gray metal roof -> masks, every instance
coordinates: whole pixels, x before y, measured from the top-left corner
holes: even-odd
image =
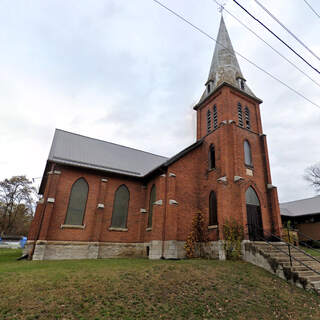
[[[143,176],[152,170],[156,168],[168,160],[168,158],[131,148],[108,142],[91,138],[62,130],[56,129],[54,137],[49,155],[48,160],[58,163],[88,168],[134,176]]]
[[[320,214],[320,196],[316,196],[312,198],[311,198],[293,201],[290,202],[280,203],[280,211],[281,215],[285,216],[296,217],[300,216],[309,215]]]
[[[223,17],[221,17],[220,25],[215,48],[208,77],[208,81],[213,80],[213,86],[209,93],[205,90],[199,102],[201,102],[208,96],[218,87],[223,83],[227,83],[237,88],[240,88],[238,83],[237,78],[241,78],[244,79],[233,48],[230,38],[227,31]],[[257,98],[245,83],[243,91],[247,94],[257,99]]]

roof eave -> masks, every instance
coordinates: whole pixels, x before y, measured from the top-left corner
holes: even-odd
[[[249,98],[254,100],[255,101],[260,104],[263,102],[262,100],[256,97],[251,95],[240,89],[226,82],[223,82],[218,86],[207,96],[201,101],[200,101],[192,108],[195,110],[197,110],[202,107],[203,104],[207,101],[219,90],[224,86],[227,86],[233,89]]]
[[[203,139],[200,139],[177,154],[169,159],[164,163],[153,169],[146,174],[143,178],[147,178],[158,170],[164,169],[169,167],[172,164],[180,159],[188,153],[200,146],[203,142]]]

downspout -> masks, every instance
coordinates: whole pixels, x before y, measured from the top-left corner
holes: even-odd
[[[164,254],[164,244],[165,246],[164,240],[165,242],[166,223],[167,205],[167,185],[168,179],[167,181],[168,175],[167,176],[168,170],[168,168],[166,168],[165,175],[165,188],[164,205],[164,212],[163,221],[162,238],[162,246],[161,255],[161,259],[165,259]]]
[[[31,250],[28,257],[28,260],[32,260],[36,245],[36,243],[39,238],[43,221],[44,219],[44,213],[46,206],[46,200],[44,196],[44,202],[43,207],[41,213],[41,217],[40,222],[36,236],[34,240],[34,242]],[[48,187],[48,191],[47,195],[48,195],[52,183],[52,179],[50,179]],[[55,163],[53,163],[49,172],[53,172],[55,168]]]

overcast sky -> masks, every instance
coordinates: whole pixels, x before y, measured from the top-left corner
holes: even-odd
[[[22,174],[34,179],[42,176],[55,128],[62,129],[167,156],[172,156],[195,141],[195,112],[192,108],[203,92],[209,69],[215,43],[149,0],[97,0],[93,1],[71,0],[22,1],[2,0],[0,4],[0,105],[1,109],[0,128],[0,179]],[[253,92],[265,102],[260,106],[264,132],[267,136],[273,184],[277,186],[281,202],[314,196],[314,192],[303,178],[304,169],[320,160],[320,110],[238,57],[243,74]],[[224,17],[234,49],[320,105],[319,87],[297,71],[225,12]],[[306,5],[303,0],[260,0],[276,16],[312,50],[320,56],[320,20]],[[221,16],[213,0],[163,0],[163,2],[216,38]],[[251,19],[230,0],[224,0],[227,9],[256,31],[261,36],[320,84],[320,76],[301,61]],[[320,62],[309,53],[257,6],[253,0],[247,1],[239,1],[281,36],[311,63],[320,69]],[[308,0],[319,13],[320,1]]]

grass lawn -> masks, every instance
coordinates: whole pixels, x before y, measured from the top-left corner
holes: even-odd
[[[317,257],[320,258],[320,249],[312,249],[305,247],[300,247],[302,248],[309,254],[315,256],[313,257]]]
[[[320,319],[320,297],[290,285],[268,273],[264,270],[243,262],[223,262],[208,260],[154,261],[144,259],[116,259],[60,261],[15,261],[21,252],[17,250],[0,249],[0,319],[202,319]]]

